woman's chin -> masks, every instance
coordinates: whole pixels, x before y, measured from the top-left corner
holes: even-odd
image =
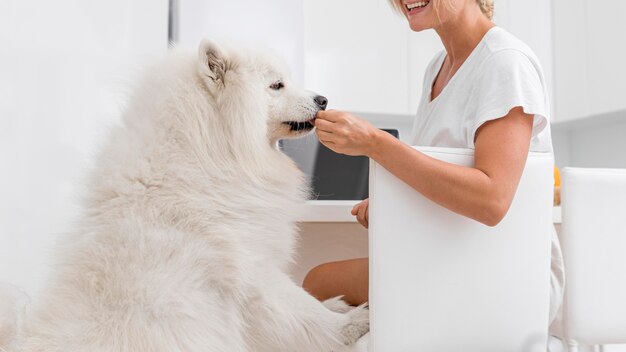
[[[424,30],[432,28],[432,27],[424,25],[425,24],[419,23],[415,23],[409,22],[409,26],[413,32],[420,32]]]
[[[428,22],[430,21],[425,21],[422,19],[412,18],[408,17],[407,20],[408,24],[412,31],[417,32],[423,31],[424,30],[433,28]]]

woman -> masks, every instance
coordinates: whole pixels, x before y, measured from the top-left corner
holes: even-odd
[[[319,141],[337,153],[368,156],[429,199],[455,212],[490,226],[497,225],[509,209],[524,167],[529,151],[553,152],[548,120],[550,109],[545,81],[538,59],[525,44],[492,22],[493,0],[389,0],[394,9],[402,13],[413,32],[434,28],[446,49],[434,57],[426,71],[422,95],[413,129],[412,145],[466,148],[475,149],[475,167],[464,167],[440,161],[423,154],[350,113],[332,110],[319,112],[315,122]],[[305,289],[320,300],[341,295],[351,304],[360,304],[368,300],[368,258],[322,264],[309,272],[303,283]],[[555,233],[552,240],[552,283],[550,321],[554,319],[562,298],[563,278],[562,259]],[[368,199],[354,206],[352,213],[363,226],[368,227]]]

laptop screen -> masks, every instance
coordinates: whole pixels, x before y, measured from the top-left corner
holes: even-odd
[[[336,153],[320,143],[314,134],[303,139],[282,141],[281,146],[284,152],[293,158],[307,176],[312,190],[311,199],[318,200],[361,200],[368,197],[369,170],[369,158],[362,156],[350,156]],[[382,129],[398,138],[400,133],[394,129]]]

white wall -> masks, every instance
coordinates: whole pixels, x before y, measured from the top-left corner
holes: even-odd
[[[304,46],[304,16],[302,0],[269,0],[257,1],[251,0],[235,1],[213,0],[178,0],[178,16],[177,42],[189,46],[196,46],[204,37],[269,47],[286,60],[292,71],[292,78],[299,84],[303,84]]]
[[[81,190],[81,180],[90,164],[93,153],[109,127],[119,122],[128,90],[144,65],[167,51],[168,39],[168,0],[121,0],[99,1],[69,0],[50,1],[38,0],[2,0],[0,4],[0,282],[14,283],[32,293],[40,287],[46,275],[46,265],[55,239],[69,226],[76,211],[75,201]],[[194,0],[178,0],[179,38],[183,45],[196,47],[201,37],[233,39],[271,47],[287,60],[297,81],[303,81],[303,13],[301,1],[275,0],[271,3],[248,0],[239,2]]]
[[[417,90],[421,90],[421,81],[419,75],[438,47],[433,48],[420,40],[425,36],[412,36],[405,19],[395,14],[385,0],[305,0],[305,82],[307,87],[329,98],[329,108],[342,110],[389,114],[405,114],[414,113],[411,102],[420,99],[409,87],[415,83]],[[411,50],[410,42],[422,43],[420,50]],[[416,67],[416,71],[409,72],[409,67]]]
[[[75,209],[73,200],[80,189],[80,180],[93,152],[107,127],[118,122],[127,85],[145,59],[167,51],[167,0],[116,0],[102,1],[62,0],[58,1],[10,0],[0,2],[0,276],[0,280],[16,284],[32,292],[40,286],[51,244],[68,225]]]

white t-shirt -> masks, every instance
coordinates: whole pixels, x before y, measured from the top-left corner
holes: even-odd
[[[475,135],[479,127],[485,122],[506,116],[511,109],[518,106],[522,107],[525,113],[533,115],[533,125],[530,151],[539,152],[552,152],[549,97],[543,72],[538,59],[528,46],[502,28],[493,26],[485,35],[466,60],[435,99],[431,101],[433,83],[439,72],[446,55],[445,50],[436,55],[429,65],[424,78],[423,91],[412,132],[412,145],[474,149]],[[558,239],[554,230],[552,238],[552,261],[550,322],[554,319],[561,304],[564,284],[563,260]]]
[[[475,132],[484,122],[505,116],[514,107],[521,106],[527,114],[534,114],[533,130],[530,151],[551,152],[552,148],[549,120],[550,109],[547,89],[542,69],[537,58],[528,46],[500,27],[493,27],[487,33],[436,98],[431,101],[432,86],[446,56],[445,50],[436,55],[429,65],[424,78],[423,91],[412,132],[412,144],[420,146],[433,146],[463,148],[474,148]]]

